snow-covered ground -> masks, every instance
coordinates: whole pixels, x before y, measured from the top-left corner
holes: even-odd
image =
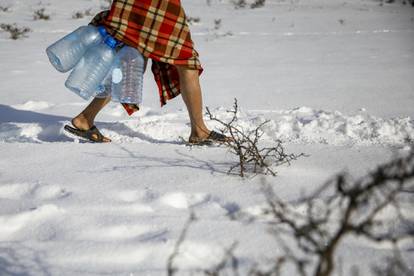
[[[33,29],[26,39],[12,41],[5,32],[0,33],[0,275],[164,275],[167,262],[192,207],[199,219],[190,229],[180,262],[182,268],[206,268],[218,261],[226,248],[236,240],[240,242],[236,252],[246,269],[255,261],[271,257],[279,250],[262,223],[244,224],[230,219],[229,215],[240,210],[253,213],[265,203],[260,187],[261,178],[242,179],[225,173],[237,160],[223,147],[188,148],[179,141],[189,135],[187,114],[181,99],[176,99],[161,110],[152,75],[148,72],[145,77],[144,108],[137,114],[129,118],[119,105],[111,104],[99,115],[97,126],[113,139],[113,143],[102,145],[77,142],[63,134],[62,127],[87,104],[65,89],[63,84],[67,76],[54,71],[43,51],[48,45],[91,18],[71,19],[74,12],[89,9],[96,14],[107,1],[89,0],[0,0],[0,7],[10,7],[8,11],[0,11],[0,23],[13,23]],[[224,118],[236,97],[241,107],[240,122],[246,129],[269,119],[263,139],[268,142],[275,138],[283,139],[288,152],[309,154],[290,165],[277,168],[278,177],[264,177],[273,185],[278,196],[288,201],[316,188],[335,173],[345,170],[357,177],[407,148],[406,144],[414,138],[414,8],[397,4],[381,6],[374,0],[268,0],[262,9],[235,9],[229,1],[212,0],[209,7],[204,0],[182,0],[188,16],[202,19],[190,27],[206,73],[201,78],[205,103],[220,117]],[[377,262],[391,253],[390,247],[379,248],[363,242],[348,242],[340,252],[347,273],[354,263],[367,270],[367,262]],[[49,21],[33,20],[33,12],[43,6],[51,17]],[[412,245],[404,254],[409,263],[414,263]],[[221,27],[214,29],[216,19],[221,19]]]

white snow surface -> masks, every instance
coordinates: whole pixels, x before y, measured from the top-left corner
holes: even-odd
[[[178,259],[182,276],[216,265],[233,241],[240,241],[236,251],[244,274],[255,261],[262,263],[281,251],[267,230],[266,223],[245,224],[231,219],[232,214],[242,211],[258,217],[265,200],[260,188],[261,181],[271,182],[279,197],[291,201],[315,189],[336,173],[346,170],[357,178],[406,149],[414,140],[414,9],[397,3],[381,6],[375,0],[268,0],[262,9],[235,9],[230,1],[211,0],[210,6],[203,0],[182,0],[188,16],[200,18],[200,22],[189,27],[205,71],[201,78],[204,102],[218,118],[227,120],[235,97],[240,105],[239,122],[246,131],[265,121],[263,141],[267,143],[281,139],[289,153],[305,153],[309,156],[277,168],[278,175],[243,179],[225,172],[238,160],[223,147],[187,147],[181,142],[189,136],[188,114],[181,99],[177,98],[160,109],[157,90],[150,70],[145,74],[144,105],[136,115],[128,117],[122,107],[112,103],[98,115],[96,125],[114,141],[106,145],[85,143],[64,134],[63,128],[87,103],[64,88],[65,75],[54,71],[44,52],[47,46],[77,27],[88,22],[92,18],[72,19],[73,12],[91,9],[92,15],[108,5],[107,1],[89,0],[60,1],[56,0],[0,0],[0,7],[10,7],[7,11],[0,10],[0,23],[15,23],[32,28],[27,38],[14,41],[0,30],[0,275],[165,275],[168,258],[192,209],[199,219],[191,227]],[[347,276],[353,265],[358,265],[365,275],[370,275],[368,265],[392,254],[391,246],[380,247],[360,240],[346,242],[339,251]],[[33,20],[33,12],[43,7],[51,20]],[[403,254],[409,264],[414,264],[413,244]],[[216,19],[221,19],[220,29],[213,28]],[[403,211],[412,213],[414,207],[408,204]],[[214,129],[219,126],[206,118],[208,125]]]

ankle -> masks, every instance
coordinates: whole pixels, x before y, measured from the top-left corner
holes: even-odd
[[[94,124],[93,120],[92,120],[88,118],[82,113],[72,119],[72,125],[77,128],[84,130],[90,129],[93,125]]]
[[[191,132],[191,137],[206,138],[210,134],[210,130],[206,127],[202,127],[204,128],[193,128]]]

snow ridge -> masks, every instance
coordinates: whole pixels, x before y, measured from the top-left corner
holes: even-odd
[[[363,109],[356,114],[352,115],[345,115],[338,111],[330,111],[313,109],[308,107],[301,107],[290,110],[280,111],[270,111],[272,118],[265,129],[266,135],[287,141],[299,143],[320,143],[332,145],[343,145],[347,144],[368,145],[376,144],[387,145],[398,145],[406,143],[413,140],[414,136],[414,122],[410,117],[385,119],[371,115]],[[256,120],[259,122],[264,121],[265,116],[259,115]]]
[[[264,142],[270,142],[275,139],[279,139],[285,142],[308,144],[348,145],[385,145],[392,146],[405,144],[414,140],[414,121],[409,117],[385,119],[371,115],[364,109],[353,115],[346,115],[338,111],[319,110],[308,107],[300,107],[288,110],[240,110],[238,123],[244,130],[249,130],[264,122],[268,121],[263,128],[264,134]],[[166,113],[158,112],[148,108],[143,108],[143,111],[133,118],[98,123],[103,133],[110,136],[115,143],[165,143],[180,144],[182,138],[186,139],[188,132],[188,121],[186,111],[181,111]],[[16,143],[72,142],[73,138],[65,136],[63,129],[64,124],[68,123],[70,118],[41,113],[37,111],[51,106],[44,102],[37,103],[31,102],[8,108],[14,116],[3,116],[0,122],[0,142],[7,143]],[[231,114],[227,112],[226,108],[221,107],[211,111],[219,118],[225,121],[230,119]],[[110,116],[120,117],[118,109],[109,109]],[[210,125],[217,128],[218,124],[214,122],[209,122]]]

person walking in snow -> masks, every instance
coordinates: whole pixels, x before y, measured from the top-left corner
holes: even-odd
[[[152,59],[152,72],[158,87],[161,105],[181,94],[188,111],[191,125],[191,132],[189,138],[189,144],[203,144],[217,141],[221,142],[226,140],[224,135],[208,129],[203,118],[203,111],[202,94],[199,79],[199,75],[203,72],[198,53],[194,48],[185,13],[179,0],[113,0],[110,11],[104,11],[95,16],[90,24],[104,26],[110,34],[119,41],[136,49],[147,59]],[[112,142],[109,138],[103,136],[94,124],[95,117],[110,100],[110,96],[106,98],[95,98],[80,114],[73,118],[71,122],[73,127],[67,126],[72,133],[86,138],[94,142]],[[122,104],[130,115],[139,109],[137,105]]]

